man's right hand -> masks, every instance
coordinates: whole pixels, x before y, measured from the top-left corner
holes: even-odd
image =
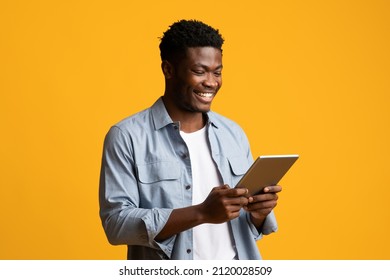
[[[227,185],[216,187],[212,189],[212,190],[204,202],[199,205],[201,216],[204,223],[222,223],[233,219],[239,216],[240,209],[244,206],[248,204],[248,198],[245,196],[248,192],[248,190],[244,188],[231,188]]]
[[[159,241],[163,240],[173,235],[203,223],[223,223],[238,217],[241,208],[248,204],[248,199],[246,196],[248,190],[244,188],[231,188],[226,185],[213,188],[203,203],[197,205],[176,209],[173,210],[167,222],[164,227],[155,239]]]

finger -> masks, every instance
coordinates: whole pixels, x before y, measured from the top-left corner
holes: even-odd
[[[257,212],[261,213],[268,212],[272,211],[276,206],[277,205],[272,205],[268,207],[253,207],[253,205],[248,205],[243,207],[245,211],[250,212]]]
[[[280,192],[282,191],[282,187],[278,185],[274,185],[276,186],[268,186],[264,188],[264,193],[275,193]]]
[[[255,211],[247,211],[254,217],[259,217],[259,216],[264,218],[271,213],[273,209],[271,208],[266,208],[268,209],[263,209]]]
[[[230,220],[235,218],[239,216],[240,215],[240,211],[242,208],[241,206],[237,205],[230,205],[225,208],[225,214],[227,219]]]
[[[238,210],[236,211],[231,211],[228,215],[228,219],[231,220],[236,218],[239,217],[240,213],[240,211]]]
[[[243,206],[239,205],[229,205],[227,208],[229,212],[234,213],[239,213]]]
[[[249,197],[248,200],[249,203],[253,203],[267,201],[278,200],[278,195],[275,193],[265,193],[267,194],[262,194]]]
[[[248,189],[244,188],[232,188],[225,191],[226,196],[231,197],[235,197],[246,196],[248,193],[249,192]]]
[[[243,196],[238,196],[240,197],[229,198],[228,197],[226,201],[227,205],[232,205],[239,206],[241,208],[243,206],[244,206],[248,204],[248,198],[247,198]]]
[[[221,185],[223,186],[219,186],[212,188],[212,189],[210,193],[222,193],[223,195],[223,191],[230,189],[231,188],[227,185]]]
[[[214,187],[213,190],[221,190],[230,189],[229,185],[225,184],[225,185]]]
[[[249,192],[249,190],[243,186],[238,186],[234,188],[237,189],[242,189],[246,190],[247,195]]]
[[[276,207],[277,206],[277,202],[275,201],[263,201],[265,202],[260,202],[246,205],[245,207],[244,205],[244,209],[250,212],[257,211],[262,211],[266,209],[272,209]]]

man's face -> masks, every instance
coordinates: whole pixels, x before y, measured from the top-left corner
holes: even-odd
[[[222,70],[222,54],[220,50],[212,47],[196,47],[187,49],[186,56],[177,63],[175,63],[174,70],[171,80],[172,89],[168,96],[175,105],[177,110],[189,112],[200,112],[204,113],[209,111],[212,101],[222,84],[222,78],[221,74]]]

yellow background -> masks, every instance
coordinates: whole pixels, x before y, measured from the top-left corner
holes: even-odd
[[[163,92],[164,86],[160,66],[158,39],[170,24],[182,18],[196,18],[219,28],[226,40],[224,47],[224,85],[214,103],[213,109],[237,121],[247,132],[254,155],[269,154],[299,153],[301,157],[281,183],[285,187],[276,210],[280,228],[278,233],[267,237],[258,244],[265,259],[390,259],[390,169],[389,103],[390,51],[390,3],[384,0],[356,1],[202,1],[29,1],[1,0],[0,5],[0,130],[0,259],[125,259],[126,246],[111,246],[107,242],[98,217],[98,181],[103,138],[109,127],[121,119],[151,105]]]

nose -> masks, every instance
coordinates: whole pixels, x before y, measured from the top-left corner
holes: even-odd
[[[209,73],[203,83],[204,86],[208,88],[216,89],[219,85],[220,84],[219,79],[219,78],[214,76],[213,74]]]

